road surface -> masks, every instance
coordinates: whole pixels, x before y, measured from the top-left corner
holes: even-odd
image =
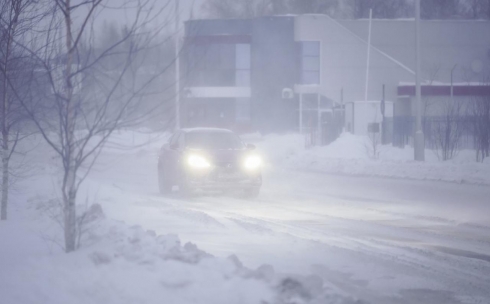
[[[344,176],[287,170],[269,165],[265,173],[263,191],[257,200],[250,201],[227,196],[205,196],[184,200],[173,197],[163,197],[157,193],[156,174],[156,156],[145,154],[121,155],[103,155],[100,162],[104,163],[91,174],[89,185],[98,189],[98,197],[107,216],[163,234],[178,234],[182,241],[195,243],[200,248],[216,256],[228,256],[234,254],[248,267],[255,268],[263,264],[271,264],[276,272],[287,273],[313,274],[322,277],[332,288],[371,303],[490,303],[490,187],[437,182],[382,178]]]

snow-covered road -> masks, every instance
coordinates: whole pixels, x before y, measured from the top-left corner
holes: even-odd
[[[143,150],[136,153],[102,154],[100,164],[90,176],[85,191],[100,203],[108,217],[154,230],[159,234],[175,233],[184,241],[196,243],[198,247],[216,256],[236,255],[249,268],[269,263],[279,272],[289,272],[320,275],[340,292],[374,303],[490,303],[490,187],[438,182],[331,175],[302,171],[292,171],[270,165],[266,170],[262,195],[256,201],[248,201],[232,197],[214,196],[197,197],[189,200],[161,196],[157,193],[156,178],[156,155]]]

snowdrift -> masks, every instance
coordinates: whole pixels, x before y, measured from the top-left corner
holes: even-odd
[[[451,182],[490,185],[490,162],[488,158],[483,164],[475,162],[475,151],[461,150],[454,159],[444,162],[439,160],[434,151],[426,149],[426,162],[417,162],[413,160],[413,147],[397,148],[390,145],[378,146],[378,157],[374,158],[372,144],[367,137],[356,136],[349,133],[343,133],[338,139],[329,145],[320,147],[305,148],[305,138],[299,134],[255,136],[251,137],[245,135],[244,140],[254,140],[268,161],[271,167],[278,167],[300,170],[306,170],[329,173],[398,178],[404,178],[422,180],[431,180]]]
[[[307,277],[281,274],[276,273],[271,265],[263,265],[254,270],[245,267],[234,254],[227,259],[215,257],[199,249],[192,242],[182,245],[177,235],[158,235],[139,226],[128,226],[124,223],[100,217],[92,221],[83,235],[82,246],[78,251],[68,254],[63,253],[60,248],[52,247],[51,240],[37,238],[32,234],[34,230],[45,229],[46,222],[37,220],[26,222],[13,221],[0,223],[0,239],[2,247],[9,248],[0,254],[3,263],[10,262],[0,273],[0,292],[3,303],[28,304],[28,303],[71,304],[102,303],[106,304],[137,303],[244,303],[270,304],[291,303],[356,303],[348,297],[337,295],[330,289],[325,288],[321,278],[314,276]]]

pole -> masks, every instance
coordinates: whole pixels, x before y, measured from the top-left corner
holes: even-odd
[[[381,131],[381,141],[383,145],[386,144],[385,129],[385,111],[386,107],[385,94],[385,84],[383,84],[382,87],[382,98],[380,106],[381,114],[382,114]]]
[[[451,81],[450,84],[450,100],[452,104],[454,99],[453,96],[454,96],[453,89],[453,73],[457,65],[456,63],[451,70],[450,81]]]
[[[371,40],[371,36],[372,16],[372,9],[370,9],[369,16],[369,25],[368,36],[367,55],[366,73],[365,86],[365,101],[367,101],[368,97],[368,88],[369,72],[370,58]]]
[[[318,93],[317,100],[317,142],[318,144],[316,145],[320,145],[322,144],[321,127],[321,97],[320,93]]]
[[[301,135],[303,132],[302,111],[303,113],[303,94],[301,93],[299,93],[299,131]]]
[[[416,84],[416,130],[414,141],[414,159],[417,161],[425,161],[425,141],[423,132],[422,127],[422,112],[420,78],[420,0],[415,0],[415,36],[416,50],[415,54],[416,64],[416,72],[415,76]]]
[[[180,19],[179,18],[179,0],[175,0],[175,54],[176,58],[175,63],[176,70],[175,71],[176,78],[175,83],[176,90],[175,95],[175,111],[176,109],[175,116],[176,114],[175,123],[175,129],[180,129],[180,59],[179,52],[180,54],[179,47],[179,33],[178,35]]]

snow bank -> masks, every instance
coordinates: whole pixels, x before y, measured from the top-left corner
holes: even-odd
[[[255,270],[246,268],[235,255],[226,259],[214,257],[198,248],[192,243],[181,244],[177,235],[158,235],[139,226],[130,227],[121,222],[111,220],[100,217],[90,223],[82,239],[82,248],[68,255],[50,245],[51,239],[39,238],[35,232],[45,229],[46,222],[29,219],[25,222],[13,220],[0,223],[0,243],[4,249],[0,254],[2,269],[0,273],[0,287],[1,303],[29,304],[27,303],[71,304],[102,303],[106,304],[137,303],[255,303],[259,304],[304,303],[355,303],[347,297],[338,295],[331,290],[324,288],[323,280],[315,276],[306,277],[276,274],[272,266],[264,265]]]
[[[425,150],[426,162],[414,162],[413,157],[413,149],[409,147],[403,148],[397,148],[390,145],[379,146],[379,157],[374,160],[372,145],[367,137],[356,136],[349,133],[343,133],[338,139],[329,145],[320,147],[305,148],[304,137],[298,134],[280,135],[268,135],[255,139],[256,144],[265,156],[271,166],[279,166],[293,169],[308,170],[330,173],[402,178],[425,180],[437,180],[451,182],[490,185],[490,161],[486,160],[484,164],[475,162],[475,151],[463,150],[453,159],[449,161],[439,161],[433,150]]]

